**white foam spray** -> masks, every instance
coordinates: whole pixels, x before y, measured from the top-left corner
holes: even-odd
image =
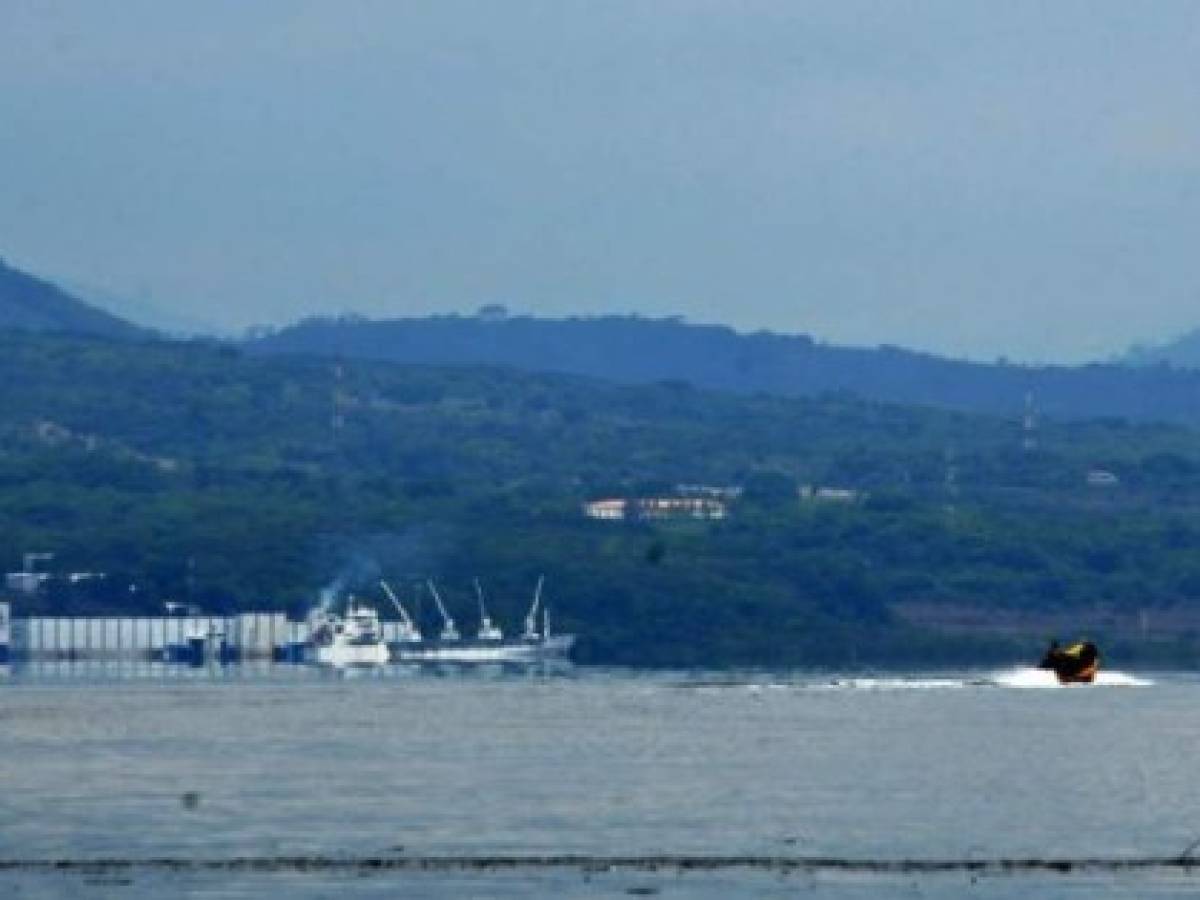
[[[1154,681],[1122,672],[1099,672],[1092,684],[1061,684],[1052,671],[1033,667],[1021,667],[996,673],[987,680],[1000,687],[1023,689],[1082,689],[1098,687],[1144,687],[1153,685]]]

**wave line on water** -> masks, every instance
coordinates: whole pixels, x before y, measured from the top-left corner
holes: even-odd
[[[817,686],[826,689],[867,690],[887,691],[892,690],[929,690],[958,689],[981,685],[980,679],[970,678],[891,677],[845,677],[832,679],[830,682]]]
[[[715,872],[732,870],[819,873],[841,872],[868,875],[971,873],[1006,874],[1060,874],[1112,872],[1191,872],[1200,868],[1200,859],[1186,853],[1172,856],[1094,857],[901,858],[686,855],[531,855],[341,856],[333,855],[212,857],[66,858],[0,859],[0,873],[50,874],[54,873],[125,874],[138,871],[183,873],[194,872],[296,873],[367,872],[498,872],[532,870],[575,870],[586,873],[610,871],[656,872],[663,870],[682,872]]]
[[[1100,672],[1092,684],[1061,684],[1052,671],[1027,666],[987,672],[977,672],[956,676],[926,675],[835,675],[822,679],[770,680],[765,681],[733,679],[683,682],[672,686],[701,693],[720,693],[731,690],[760,694],[770,691],[854,691],[871,692],[960,690],[974,688],[1081,690],[1101,688],[1151,687],[1158,683],[1152,679],[1120,671]]]
[[[1084,689],[1102,687],[1147,687],[1156,684],[1152,680],[1123,672],[1100,672],[1092,684],[1061,684],[1053,672],[1033,667],[1020,667],[1000,671],[975,673],[957,677],[909,676],[856,676],[834,677],[828,680],[809,684],[797,684],[793,686],[812,690],[905,691],[950,690],[972,688],[1055,689]]]

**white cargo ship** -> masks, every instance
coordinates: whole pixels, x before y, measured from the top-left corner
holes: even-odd
[[[400,616],[398,639],[390,643],[391,657],[396,662],[515,663],[567,657],[574,643],[574,634],[551,634],[549,612],[542,604],[543,578],[539,578],[531,605],[525,619],[523,632],[517,637],[506,638],[502,630],[488,615],[482,588],[476,579],[475,587],[479,610],[479,626],[474,638],[462,636],[432,581],[426,582],[442,620],[442,628],[436,637],[427,638],[422,634],[396,594],[386,582],[379,582]]]

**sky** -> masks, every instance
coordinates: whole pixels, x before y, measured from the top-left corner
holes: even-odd
[[[896,344],[962,358],[1074,362],[1108,357],[1135,342],[1160,341],[1200,325],[1200,2],[1128,1],[802,0],[503,0],[204,0],[0,0],[0,257],[29,271],[181,321],[231,330],[347,311],[380,318],[472,311],[489,302],[539,316],[637,313],[810,335],[844,345]]]

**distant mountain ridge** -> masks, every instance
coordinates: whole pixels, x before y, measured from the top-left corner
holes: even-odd
[[[1192,369],[1200,369],[1200,329],[1195,329],[1163,344],[1136,346],[1130,349],[1120,361],[1127,364],[1140,366],[1165,364]]]
[[[1106,364],[1067,367],[977,363],[947,359],[890,346],[863,348],[826,345],[804,335],[742,334],[723,326],[687,324],[679,320],[618,317],[551,319],[508,317],[484,310],[476,317],[452,316],[374,321],[355,317],[308,320],[247,342],[250,352],[308,354],[426,364],[492,364],[527,370],[578,374],[628,383],[680,380],[706,389],[799,396],[846,391],[869,399],[1022,417],[1029,397],[1035,413],[1070,419],[1104,417],[1200,423],[1200,372]]]
[[[867,399],[1016,417],[1024,416],[1029,401],[1035,414],[1064,419],[1107,417],[1200,424],[1200,330],[1160,347],[1136,348],[1118,362],[1071,367],[976,363],[939,357],[887,345],[871,348],[828,345],[806,336],[758,332],[746,335],[724,326],[691,324],[675,318],[653,319],[631,316],[549,319],[507,315],[502,307],[490,306],[475,316],[450,315],[411,319],[371,320],[355,317],[309,319],[292,326],[247,338],[243,346],[251,353],[314,355],[433,365],[501,365],[527,371],[575,374],[631,384],[676,381],[722,391],[800,396],[846,391]],[[0,329],[138,339],[156,334],[82,300],[54,284],[11,267],[0,258]]]
[[[149,333],[136,325],[80,300],[53,284],[10,266],[0,259],[0,328],[4,329],[43,332],[53,332],[127,339],[145,336]]]

